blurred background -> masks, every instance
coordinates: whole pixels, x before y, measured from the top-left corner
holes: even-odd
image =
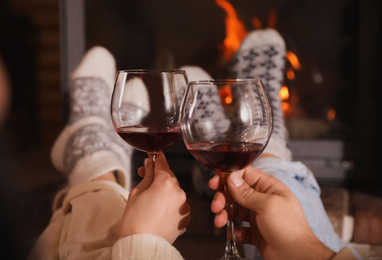
[[[382,254],[382,207],[381,196],[382,172],[379,166],[382,159],[381,122],[381,24],[382,7],[379,0],[347,0],[329,1],[300,0],[242,1],[210,0],[178,1],[130,0],[63,0],[59,1],[37,0],[32,1],[2,0],[0,4],[0,55],[8,75],[11,89],[9,113],[2,127],[0,137],[1,191],[4,195],[4,220],[14,225],[3,226],[2,236],[10,238],[9,248],[23,260],[36,237],[49,221],[51,201],[57,189],[65,185],[65,178],[53,169],[49,159],[50,148],[67,120],[68,102],[68,77],[87,49],[95,45],[101,45],[109,49],[116,58],[118,69],[139,68],[176,68],[183,65],[199,65],[216,78],[230,77],[229,70],[230,63],[241,41],[251,30],[274,27],[284,38],[288,49],[284,85],[280,94],[283,100],[283,109],[291,139],[290,144],[295,160],[301,160],[312,169],[323,188],[323,198],[337,231],[349,241],[358,245],[373,259]],[[178,246],[192,259],[192,245],[199,246],[216,243],[221,250],[225,230],[214,230],[209,209],[210,195],[195,192],[191,172],[184,164],[194,164],[193,160],[183,146],[179,145],[168,152],[170,163],[188,192],[194,213],[189,235],[182,238]],[[140,165],[145,155],[136,153],[134,168]]]

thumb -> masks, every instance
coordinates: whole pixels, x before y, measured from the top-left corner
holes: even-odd
[[[256,212],[261,208],[267,196],[266,194],[256,191],[248,185],[243,178],[238,172],[232,172],[227,179],[227,185],[231,195],[237,203],[243,207]]]

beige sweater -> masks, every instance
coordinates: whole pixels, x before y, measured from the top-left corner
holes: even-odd
[[[144,260],[148,259],[159,260],[179,260],[183,259],[180,253],[169,243],[164,239],[151,234],[138,234],[119,239],[119,230],[121,218],[123,213],[128,196],[128,192],[119,185],[115,183],[106,181],[96,181],[79,185],[67,190],[63,190],[56,196],[53,207],[54,212],[48,226],[43,232],[37,241],[29,256],[28,260],[50,260],[54,259],[95,260],[99,259],[128,260]],[[352,254],[349,249],[345,248],[332,259],[339,260],[347,260],[356,259]]]
[[[116,259],[183,259],[180,253],[169,243],[165,239],[149,234],[140,234],[126,237],[119,240],[119,228],[121,219],[125,206],[128,195],[128,192],[119,185],[112,182],[104,181],[96,181],[78,185],[68,190],[63,190],[56,196],[53,208],[54,212],[49,224],[38,239],[28,258],[30,260],[73,259],[77,260]]]

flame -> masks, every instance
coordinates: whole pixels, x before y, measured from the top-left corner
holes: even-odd
[[[269,14],[268,20],[267,23],[267,27],[270,28],[274,28],[276,27],[277,19],[277,13],[275,9],[272,9]]]
[[[232,103],[232,97],[231,96],[227,96],[225,99],[225,103],[228,104]]]
[[[327,119],[330,121],[334,120],[334,119],[336,116],[336,111],[332,108],[330,109],[329,110],[327,115]]]
[[[279,96],[282,101],[288,100],[289,98],[289,91],[287,87],[288,86],[284,86],[280,89],[279,94]]]
[[[244,24],[239,20],[236,12],[234,8],[228,1],[224,0],[215,0],[215,3],[223,9],[225,10],[226,14],[225,18],[226,32],[226,37],[223,42],[224,46],[223,59],[230,59],[233,55],[239,48],[242,40],[244,39],[248,32],[245,28]]]
[[[257,17],[253,17],[255,18],[252,18],[252,23],[255,29],[262,29],[263,27],[261,20]]]
[[[299,70],[301,69],[301,65],[296,54],[290,51],[287,51],[286,56],[287,59],[295,70]]]
[[[288,70],[287,68],[286,74],[287,78],[292,81],[293,80],[295,79],[295,74],[293,70],[294,69],[289,68]]]
[[[267,28],[276,28],[277,18],[277,11],[274,9],[272,9],[269,14],[269,16],[267,22]],[[251,20],[252,24],[255,29],[262,29],[263,27],[263,25],[261,21],[258,17],[253,17]]]
[[[289,117],[290,114],[291,116],[292,111],[292,107],[290,103],[288,102],[282,102],[281,107],[284,113],[285,117]]]
[[[232,102],[232,91],[230,86],[225,86],[225,87],[219,90],[219,95],[222,101],[224,102],[221,102],[225,105],[231,104]]]
[[[223,62],[231,59],[240,46],[242,41],[248,33],[244,25],[238,17],[235,8],[226,0],[215,0],[215,3],[226,12],[225,20],[226,32],[226,36],[223,43],[223,51],[222,58]],[[280,90],[279,95],[282,101],[281,106],[285,116],[287,117],[291,116],[298,98],[297,96],[290,96],[290,94],[287,86],[283,86]],[[301,70],[301,65],[296,54],[290,51],[286,51],[286,59],[289,61],[290,65],[286,72],[286,77],[292,82],[295,78],[295,71]],[[230,87],[228,86],[218,92],[223,104],[226,105],[232,103],[232,95]],[[269,14],[266,26],[268,28],[276,28],[277,18],[277,13],[275,9],[272,9]],[[254,29],[261,29],[264,27],[261,20],[257,17],[253,17],[251,21]]]
[[[286,117],[287,117],[291,114],[292,110],[292,106],[291,106],[290,102],[286,101],[288,100],[290,95],[289,92],[288,87],[284,85],[285,86],[282,86],[279,92],[279,96],[282,102],[281,105],[281,107],[285,116]]]

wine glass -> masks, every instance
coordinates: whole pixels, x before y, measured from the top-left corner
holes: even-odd
[[[124,141],[136,149],[145,152],[155,160],[157,154],[163,150],[172,146],[181,139],[181,135],[179,125],[179,115],[180,103],[188,83],[186,72],[181,70],[134,69],[136,70],[123,70],[118,72],[115,83],[111,103],[111,116],[113,124],[118,134]]]
[[[269,140],[272,130],[272,113],[268,98],[261,81],[257,79],[230,79],[228,80],[217,80],[195,81],[190,82],[181,106],[180,119],[180,125],[184,143],[193,156],[202,164],[220,173],[223,181],[227,204],[226,209],[228,214],[227,229],[227,240],[224,254],[222,259],[240,259],[234,239],[234,221],[236,212],[233,199],[226,186],[226,179],[229,173],[245,168],[261,155]]]

